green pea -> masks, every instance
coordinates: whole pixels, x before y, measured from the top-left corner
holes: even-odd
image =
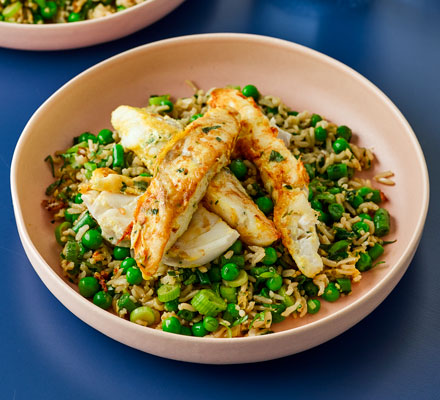
[[[325,128],[321,127],[316,127],[314,131],[315,139],[318,142],[322,142],[326,140],[327,136],[327,131]]]
[[[206,336],[206,335],[208,332],[204,326],[203,322],[194,323],[191,329],[193,334],[193,335],[197,337],[201,337]]]
[[[334,180],[338,180],[343,177],[347,177],[348,176],[348,172],[347,165],[342,163],[337,163],[332,165],[331,165],[327,168],[327,172],[329,179]]]
[[[237,301],[237,299],[236,288],[230,287],[224,286],[226,285],[221,285],[220,288],[219,287],[221,297],[231,303],[236,303]]]
[[[314,199],[309,203],[311,203],[311,207],[315,210],[318,211],[322,211],[323,209],[323,207],[320,201],[316,199]]]
[[[246,85],[242,90],[242,94],[246,97],[251,97],[256,101],[257,101],[260,95],[260,94],[256,86],[249,84],[251,85]]]
[[[93,303],[99,307],[105,310],[106,310],[111,306],[112,302],[112,297],[107,292],[103,291],[99,291],[94,295],[93,299]]]
[[[88,140],[93,140],[91,141],[95,143],[98,141],[96,137],[96,136],[89,132],[83,132],[78,138],[78,143],[88,142]]]
[[[173,316],[166,318],[162,323],[162,330],[165,332],[180,334],[181,332],[182,327],[180,322],[178,318],[174,316]]]
[[[237,278],[240,272],[238,266],[234,263],[227,263],[222,267],[221,271],[221,275],[223,279],[227,281],[231,281]]]
[[[93,277],[85,277],[79,280],[78,286],[80,294],[85,297],[88,298],[92,297],[93,295],[99,291],[100,287],[99,283],[97,279]]]
[[[334,188],[330,188],[329,191],[328,189],[329,193],[333,194],[337,194],[342,192],[342,190],[338,187],[332,187]]]
[[[347,149],[350,147],[349,144],[346,139],[345,139],[341,137],[337,139],[336,139],[332,146],[336,154],[338,154]]]
[[[359,236],[361,236],[367,232],[369,232],[369,225],[366,223],[362,221],[360,221],[355,223],[354,223],[352,227],[353,231]]]
[[[115,144],[113,147],[113,167],[116,168],[122,168],[124,165],[124,150],[121,144]]]
[[[356,267],[360,272],[364,272],[370,270],[372,267],[372,261],[371,256],[367,253],[360,253],[359,257],[360,257],[358,261],[356,263]]]
[[[228,249],[231,250],[235,253],[233,254],[241,254],[243,249],[243,245],[241,241],[239,240],[238,240]]]
[[[317,123],[321,121],[322,119],[322,117],[321,116],[317,114],[313,114],[311,117],[310,123],[312,127],[315,127]]]
[[[374,190],[368,187],[363,187],[357,190],[357,194],[363,197],[363,198],[369,194]]]
[[[177,312],[178,310],[179,300],[177,299],[175,299],[164,303],[165,310],[169,312]]]
[[[317,295],[319,291],[319,287],[312,282],[314,281],[308,280],[303,285],[304,290],[307,296],[312,297]]]
[[[259,208],[263,213],[267,215],[271,213],[272,213],[274,206],[273,202],[269,197],[265,196],[261,196],[256,199],[255,202]]]
[[[64,213],[64,216],[65,220],[71,223],[72,223],[78,218],[80,214],[76,213],[77,214],[73,214],[69,213],[67,209],[66,209]]]
[[[181,326],[181,330],[180,334],[183,335],[188,336],[192,336],[192,331],[190,327],[186,326]]]
[[[376,243],[375,245],[368,250],[368,253],[373,261],[374,261],[381,256],[384,252],[384,247],[382,246],[378,243]]]
[[[265,249],[265,255],[261,262],[265,265],[267,265],[267,266],[275,264],[278,258],[276,251],[273,247],[268,247],[266,248]]]
[[[120,5],[116,7],[118,13],[119,12],[126,10],[125,9],[127,8],[121,5]]]
[[[239,308],[233,303],[229,303],[226,310],[234,319],[239,317]]]
[[[339,288],[340,292],[344,293],[348,293],[351,292],[351,280],[347,278],[339,278],[335,280],[339,286]]]
[[[141,283],[143,278],[142,277],[142,273],[138,267],[129,267],[126,273],[126,278],[128,283],[133,285],[137,285]]]
[[[130,249],[126,247],[122,247],[116,246],[113,250],[113,257],[117,260],[123,260],[128,257],[130,257]]]
[[[343,205],[337,203],[333,203],[328,206],[328,212],[334,221],[339,221],[345,211],[345,209]]]
[[[77,204],[82,204],[83,202],[82,198],[82,194],[81,193],[77,193],[74,198],[74,203]]]
[[[279,290],[282,287],[283,281],[282,277],[278,274],[275,274],[275,275],[267,280],[266,281],[266,287],[270,290],[274,291],[274,292]]]
[[[68,22],[77,22],[81,20],[81,16],[80,14],[75,12],[71,12],[68,16]]]
[[[103,129],[98,133],[97,137],[100,144],[105,145],[109,144],[113,142],[114,142],[113,136],[113,132],[111,130],[107,129]]]
[[[139,321],[139,320],[147,322],[147,326],[153,324],[156,320],[156,314],[153,309],[147,306],[140,306],[142,307],[138,307],[131,311],[130,316],[130,321],[133,322]]]
[[[125,293],[118,299],[117,304],[120,310],[121,309],[125,309],[130,313],[136,308],[138,307],[138,304],[132,301],[132,300],[129,293]]]
[[[333,302],[339,299],[340,295],[340,293],[339,291],[333,282],[330,282],[324,290],[324,292],[322,296],[323,299],[329,302]]]
[[[192,116],[191,117],[189,121],[190,122],[192,122],[203,116],[203,114],[196,114]]]
[[[122,268],[124,273],[127,273],[128,269],[132,267],[136,267],[137,265],[137,264],[134,258],[128,257],[123,260],[120,265],[120,268]]]
[[[222,278],[221,275],[221,271],[220,267],[216,266],[212,266],[208,271],[208,275],[211,282],[221,282]]]
[[[203,325],[206,331],[211,332],[215,332],[218,328],[219,324],[217,319],[211,316],[206,316],[203,321]]]
[[[99,248],[102,244],[103,240],[101,233],[98,230],[94,229],[90,229],[83,235],[81,241],[83,245],[87,248],[95,250]]]
[[[388,234],[390,230],[390,217],[388,211],[382,208],[380,208],[375,212],[373,220],[375,227],[375,234],[380,237]]]
[[[352,132],[350,128],[344,125],[337,127],[337,131],[336,133],[337,137],[343,138],[348,142],[350,142],[352,136]]]
[[[165,112],[170,112],[172,111],[174,107],[172,102],[170,100],[166,99],[162,99],[160,102],[160,105],[163,106],[168,106],[168,110],[165,110]]]
[[[41,14],[44,19],[50,19],[54,17],[57,12],[58,8],[56,3],[53,1],[47,1],[45,7],[40,10]]]
[[[319,300],[317,299],[308,299],[307,302],[307,310],[309,314],[315,314],[320,310],[321,306],[321,304]]]
[[[248,169],[248,168],[244,162],[240,159],[235,159],[230,163],[229,167],[232,173],[240,180],[241,180],[246,176]]]

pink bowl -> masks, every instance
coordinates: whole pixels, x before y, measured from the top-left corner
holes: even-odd
[[[25,127],[15,150],[11,172],[11,184],[14,209],[20,236],[25,250],[35,270],[49,289],[65,306],[86,323],[116,340],[146,352],[173,359],[204,363],[240,363],[267,360],[303,351],[326,341],[345,331],[366,316],[383,301],[404,274],[419,243],[428,207],[429,187],[426,164],[419,144],[407,121],[389,99],[370,82],[348,67],[324,55],[296,44],[272,38],[240,34],[206,34],[170,39],[140,47],[116,56],[89,69],[62,87],[39,108]],[[170,334],[136,325],[100,309],[84,298],[62,276],[59,265],[59,251],[47,213],[39,205],[52,178],[43,160],[48,154],[68,146],[75,135],[85,130],[96,131],[109,125],[110,112],[120,104],[144,105],[150,93],[171,93],[176,97],[192,94],[184,82],[190,78],[200,87],[207,89],[214,86],[255,84],[261,92],[278,96],[294,109],[314,111],[339,124],[346,124],[352,128],[360,144],[372,148],[378,158],[374,172],[392,169],[395,173],[396,186],[382,188],[389,199],[386,205],[392,216],[392,231],[388,237],[399,240],[386,248],[386,266],[380,266],[365,274],[361,282],[354,285],[352,294],[334,303],[323,302],[321,311],[314,316],[287,320],[277,326],[275,334],[257,337],[226,339],[197,338]]]
[[[114,40],[128,35],[150,25],[165,16],[185,0],[145,0],[143,3],[106,17],[78,22],[41,25],[35,25],[0,22],[0,46],[9,48],[25,50],[57,50],[78,48]]]

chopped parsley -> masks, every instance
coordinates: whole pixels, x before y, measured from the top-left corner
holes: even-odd
[[[270,154],[269,161],[271,161],[280,162],[284,160],[284,157],[278,152],[274,150],[272,150]]]
[[[180,168],[176,170],[178,171],[176,172],[183,173],[184,173],[186,176],[188,172],[186,168]]]
[[[151,209],[150,212],[151,214],[156,215],[160,212],[159,211],[158,209]]]
[[[216,137],[216,139],[219,143],[220,142],[223,140],[219,137]]]
[[[294,188],[290,185],[284,185],[285,188],[289,190],[292,190]]]
[[[216,126],[204,127],[202,128],[202,132],[204,133],[208,133],[212,130],[216,129],[221,128],[221,125],[214,125]]]
[[[126,188],[127,190],[127,185],[124,181],[123,183],[122,181],[120,191],[123,192],[125,192]]]
[[[134,184],[138,190],[143,191],[145,191],[147,189],[148,185],[149,184],[145,181],[134,181]]]
[[[55,177],[54,166],[54,164],[53,159],[51,155],[49,155],[43,160],[49,163],[51,170],[52,176]]]

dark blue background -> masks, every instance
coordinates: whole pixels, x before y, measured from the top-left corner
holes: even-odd
[[[342,398],[369,399],[440,399],[440,277],[438,227],[440,211],[438,204],[440,167],[438,163],[440,87],[440,2],[436,0],[254,0],[188,0],[180,8],[154,25],[128,37],[114,42],[79,50],[41,53],[0,49],[0,151],[1,201],[0,248],[2,259],[0,354],[0,399],[133,399],[137,396],[159,399],[291,398],[325,399]],[[30,116],[56,89],[83,70],[115,54],[149,42],[179,35],[221,31],[263,34],[290,40],[323,52],[354,68],[382,89],[401,110],[415,130],[424,151],[430,172],[432,200],[422,241],[409,270],[389,297],[368,317],[347,332],[327,343],[306,352],[271,362],[238,366],[206,366],[170,361],[139,352],[109,339],[80,321],[55,299],[36,275],[24,253],[16,230],[9,190],[9,168],[16,141]]]

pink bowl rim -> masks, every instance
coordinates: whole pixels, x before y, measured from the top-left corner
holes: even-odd
[[[349,75],[366,89],[372,92],[386,104],[405,129],[405,133],[409,136],[414,148],[414,159],[422,172],[423,200],[420,206],[418,221],[410,240],[410,244],[401,255],[397,262],[390,266],[390,273],[367,293],[349,305],[323,318],[305,325],[269,335],[250,337],[228,338],[199,338],[181,335],[173,335],[175,340],[182,343],[189,342],[207,342],[213,345],[226,342],[231,343],[257,342],[268,345],[277,341],[282,337],[293,336],[297,333],[313,331],[339,319],[346,313],[360,310],[361,306],[368,300],[377,296],[385,298],[395,286],[407,268],[417,248],[423,229],[428,209],[429,199],[429,178],[425,159],[420,145],[412,128],[399,110],[389,98],[377,87],[366,78],[345,64],[317,51],[296,43],[281,39],[260,35],[237,33],[210,33],[206,34],[190,35],[162,40],[137,47],[109,58],[89,68],[70,80],[47,99],[33,115],[26,125],[17,143],[12,160],[10,177],[11,183],[11,191],[15,216],[20,237],[28,257],[38,261],[38,267],[31,261],[32,265],[42,280],[47,285],[40,272],[44,269],[57,287],[67,291],[67,296],[89,312],[101,314],[102,319],[114,326],[118,326],[122,329],[130,329],[142,335],[150,335],[163,338],[167,333],[160,330],[150,329],[131,323],[97,307],[83,297],[69,286],[45,261],[31,241],[24,222],[17,190],[17,167],[23,146],[27,138],[32,132],[33,126],[38,119],[62,93],[63,89],[75,83],[86,75],[108,64],[117,62],[124,57],[159,47],[173,46],[182,43],[196,43],[203,41],[221,40],[232,42],[238,40],[277,46],[285,50],[291,50],[311,56],[319,62],[335,67]],[[361,313],[361,318],[351,324],[352,326],[365,317],[384,300],[380,300],[367,314]],[[392,288],[387,288],[388,284],[392,284]],[[71,308],[63,302],[67,309]]]

